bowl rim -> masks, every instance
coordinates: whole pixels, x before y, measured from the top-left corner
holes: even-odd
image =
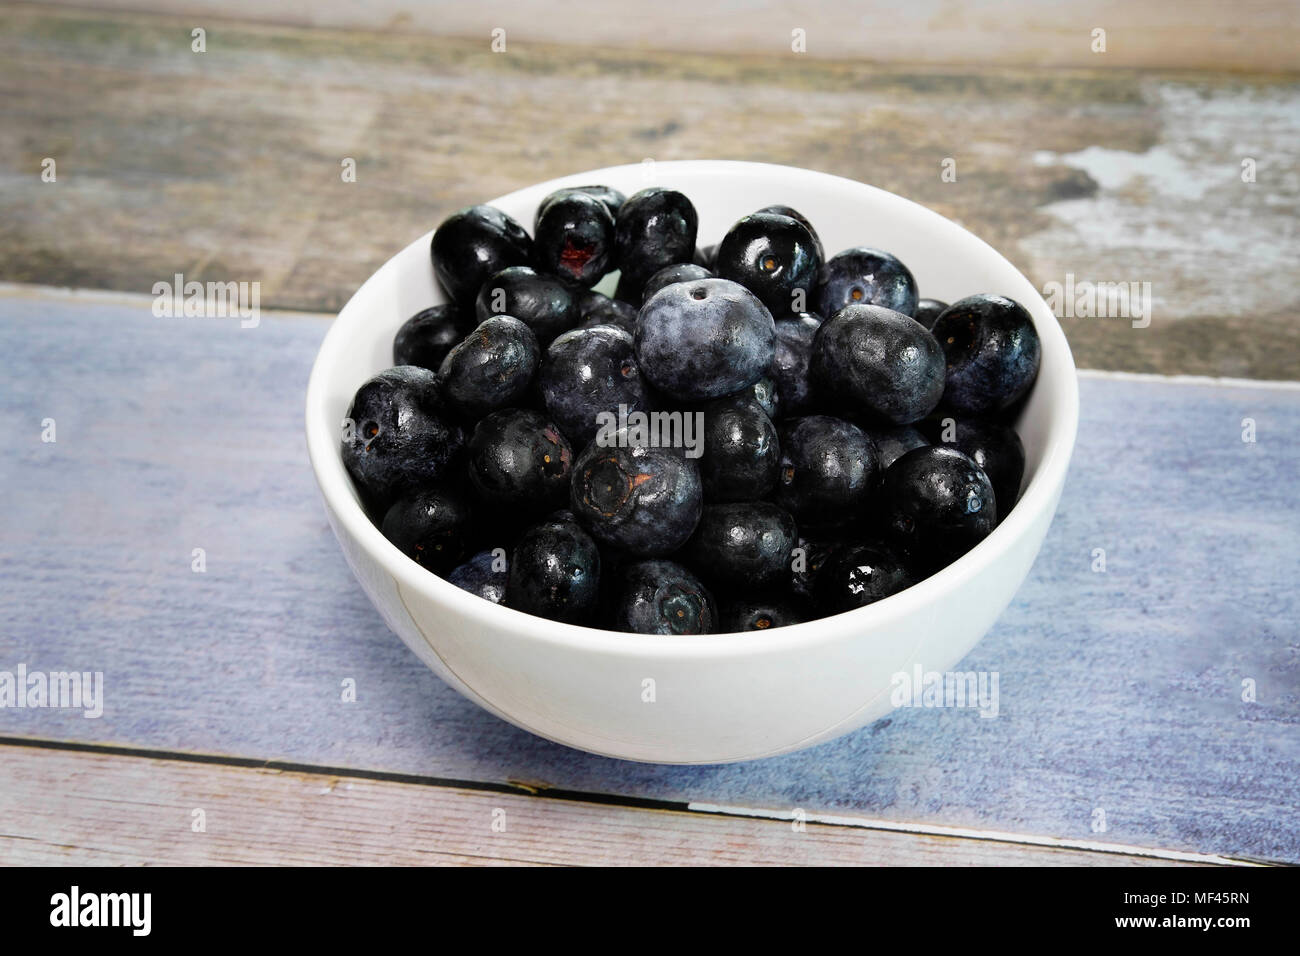
[[[1045,360],[1034,387],[1053,388],[1060,412],[1049,419],[1041,462],[1011,513],[979,544],[948,566],[893,596],[852,611],[771,630],[686,636],[634,634],[554,621],[490,602],[461,589],[410,560],[384,536],[361,508],[329,425],[327,369],[341,350],[350,310],[372,284],[384,283],[397,258],[412,245],[428,246],[433,229],[395,253],[360,286],[331,323],[314,358],[306,392],[306,440],[309,460],[326,508],[360,547],[403,589],[415,591],[434,604],[443,604],[478,628],[509,631],[524,638],[571,649],[617,656],[664,658],[720,658],[790,652],[876,630],[916,614],[1002,558],[1044,512],[1054,508],[1066,475],[1078,428],[1078,383],[1074,360],[1062,328],[1036,288],[1010,261],[970,231],[925,206],[877,187],[831,174],[785,165],[726,160],[654,161],[655,170],[669,169],[683,174],[746,179],[781,177],[877,194],[874,199],[911,206],[913,213],[932,221],[937,228],[958,230],[982,250],[1016,272],[1035,293],[1026,305],[1042,343],[1044,357],[1053,356],[1053,374],[1044,377]],[[645,167],[641,162],[584,171],[518,189],[485,203],[494,206],[511,205],[529,194],[600,181],[600,177],[621,176]]]

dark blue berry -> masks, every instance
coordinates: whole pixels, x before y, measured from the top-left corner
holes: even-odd
[[[703,452],[699,465],[706,500],[717,502],[755,500],[767,497],[775,487],[780,464],[780,447],[776,426],[757,402],[746,397],[736,396],[718,400],[703,407]]]
[[[697,526],[702,508],[702,488],[697,464],[676,449],[655,447],[640,440],[627,428],[610,435],[603,432],[579,456],[575,463],[571,493],[571,507],[578,520],[602,543],[646,557],[666,555],[683,545]]]
[[[993,489],[987,475],[970,458],[950,446],[920,447],[902,456],[885,473],[881,489],[883,524],[890,542],[921,569],[930,572],[940,569],[968,551],[991,532],[997,522],[997,511]]]
[[[647,560],[628,564],[621,571],[611,614],[611,626],[617,630],[632,633],[668,635],[694,635],[712,633],[716,628],[716,615],[713,597],[704,585],[686,567],[669,560]]]
[[[933,331],[946,356],[946,382],[943,405],[963,416],[980,417],[1006,409],[1028,393],[1037,375],[1041,357],[1040,341],[1030,315],[1018,302],[1000,295],[982,294],[965,298],[949,306],[934,324]]]
[[[770,373],[776,384],[781,411],[787,417],[795,417],[809,413],[814,409],[815,403],[809,371],[813,340],[822,321],[821,317],[809,312],[794,317],[777,320],[775,327],[775,348]]]
[[[603,413],[618,414],[621,406],[628,412],[648,410],[652,404],[635,357],[632,337],[621,329],[609,325],[568,331],[551,343],[543,360],[540,378],[540,387],[547,410],[576,448],[583,448],[595,438]]]
[[[694,534],[686,546],[685,552],[692,566],[712,582],[729,589],[761,590],[787,581],[791,568],[791,553],[796,543],[795,519],[784,509],[767,501],[715,504],[706,506]]]
[[[739,284],[723,279],[705,279],[666,286],[643,305],[636,324],[635,347],[642,372],[653,385],[680,401],[701,401],[728,395],[755,383],[767,370],[773,358],[775,329],[770,312],[753,294]]]
[[[693,261],[699,216],[688,198],[680,192],[655,187],[640,191],[627,199],[619,210],[615,228],[616,259],[630,301],[639,301],[642,286],[654,273],[671,264]]]
[[[477,205],[456,213],[446,219],[436,230],[431,240],[431,256],[437,280],[453,301],[467,309],[471,307],[483,283],[494,274],[509,267],[528,264],[531,250],[531,241],[523,227],[500,210],[486,205]]]
[[[369,505],[383,508],[403,492],[426,486],[442,477],[463,446],[465,434],[442,402],[435,373],[416,366],[401,366],[381,372],[359,388],[347,413],[342,444],[342,458],[347,469]]]
[[[834,537],[807,538],[800,536],[792,553],[790,587],[793,594],[805,601],[810,601],[815,593],[816,583],[823,569],[846,545],[842,540]]]
[[[622,329],[630,335],[634,333],[636,320],[639,312],[638,307],[626,302],[608,297],[596,292],[586,292],[579,298],[578,303],[581,320],[578,327],[589,328],[599,325],[612,325]]]
[[[528,267],[513,267],[494,274],[483,283],[475,303],[476,314],[480,322],[494,316],[507,315],[522,321],[532,329],[541,345],[545,347],[559,334],[577,325],[579,320],[578,293],[574,287],[554,276],[540,274]]]
[[[917,427],[909,426],[898,426],[894,427],[874,427],[865,429],[875,444],[879,454],[879,465],[882,475],[899,457],[916,448],[932,444]]]
[[[449,405],[468,418],[475,419],[497,409],[517,405],[526,397],[539,365],[541,352],[536,337],[527,325],[511,316],[497,316],[484,321],[446,356],[439,371],[442,393]]]
[[[642,290],[642,304],[662,288],[680,282],[692,281],[714,277],[713,273],[708,269],[694,263],[679,263],[667,266],[653,274],[646,282]]]
[[[882,541],[847,546],[836,552],[817,576],[815,595],[818,608],[823,614],[839,614],[870,604],[896,593],[917,582],[903,557]]]
[[[495,549],[478,552],[448,573],[446,579],[454,585],[479,597],[497,604],[503,603],[507,585],[508,573],[508,558],[503,550]]]
[[[470,481],[479,498],[487,504],[520,511],[529,510],[541,511],[567,501],[571,475],[572,455],[570,446],[557,425],[535,410],[507,409],[490,414],[477,424],[469,442],[467,460]]]
[[[473,315],[450,303],[432,306],[417,313],[400,327],[393,344],[393,365],[414,365],[436,372],[448,352],[474,329]]]
[[[923,298],[918,301],[913,317],[928,329],[932,329],[940,314],[948,308],[948,304],[936,299]]]
[[[857,247],[840,253],[828,260],[819,273],[816,295],[816,311],[823,316],[832,317],[841,309],[850,304],[876,305],[910,316],[914,313],[918,300],[917,285],[910,271],[895,257],[883,251],[866,247]]]
[[[959,421],[949,418],[936,418],[925,422],[925,430],[935,444],[950,445],[970,457],[987,475],[993,487],[997,506],[997,519],[1000,523],[1012,509],[1018,498],[1026,463],[1024,446],[1014,428],[1001,422],[968,419]]]
[[[464,555],[471,517],[469,508],[463,497],[449,488],[434,487],[410,493],[394,502],[383,516],[381,532],[407,556],[434,573],[443,573],[456,566]]]
[[[847,305],[818,328],[812,346],[810,372],[813,381],[824,396],[887,426],[908,424],[926,417],[938,404],[944,393],[944,354],[934,336],[919,323],[905,315],[878,306]]]
[[[535,231],[532,252],[533,265],[538,270],[584,286],[595,284],[611,269],[614,251],[614,219],[606,205],[592,196],[582,193],[574,193],[553,200],[543,207]]]
[[[819,260],[824,262],[825,258],[823,247],[820,239],[811,222],[803,215],[791,207],[783,205],[771,205],[758,210],[757,213],[764,214],[774,214],[788,217],[794,219],[807,229],[813,240]]]
[[[753,631],[765,631],[808,621],[807,612],[795,600],[765,597],[743,596],[725,601],[720,617],[719,631],[725,633],[737,633]]]
[[[616,217],[626,197],[619,191],[607,186],[595,185],[591,186],[565,187],[551,193],[541,201],[536,212],[534,223],[534,232],[536,232],[538,224],[552,202],[577,194],[589,196],[598,200],[604,205],[612,217]]]
[[[719,276],[740,283],[757,295],[774,316],[782,317],[806,310],[822,264],[816,241],[805,226],[789,216],[767,213],[757,213],[742,218],[732,226],[719,245],[715,267]]]
[[[851,522],[863,514],[872,496],[878,470],[878,453],[870,438],[859,427],[840,419],[822,415],[814,415],[785,421],[780,427],[781,462],[775,500],[803,523],[811,525],[838,525]]]
[[[511,608],[554,620],[570,623],[587,623],[597,608],[600,591],[601,557],[596,543],[575,521],[547,520],[526,531],[519,540],[510,559],[505,602]]]
[[[770,373],[770,368],[769,372],[760,377],[753,385],[741,390],[730,397],[741,398],[747,398],[757,403],[774,422],[778,417],[784,417],[784,412],[776,380]]]

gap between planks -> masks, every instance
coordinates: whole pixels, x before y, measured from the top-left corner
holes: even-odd
[[[0,865],[492,865],[1172,865],[1189,862],[1151,858],[1135,847],[1133,854],[1050,847],[1016,842],[809,822],[799,831],[787,821],[673,809],[655,809],[575,798],[558,799],[451,785],[429,785],[360,775],[222,763],[216,757],[114,753],[106,748],[31,741],[0,746],[6,781],[0,788]],[[194,831],[195,810],[202,810],[204,831]]]

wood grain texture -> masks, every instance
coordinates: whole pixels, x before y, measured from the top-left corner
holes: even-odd
[[[552,745],[495,719],[445,687],[391,634],[355,584],[327,527],[302,446],[302,392],[325,325],[318,317],[264,313],[255,330],[228,319],[154,319],[147,298],[115,303],[14,289],[0,298],[0,479],[0,670],[87,670],[105,673],[104,716],[89,720],[73,709],[0,709],[0,735],[78,740],[356,768],[683,803],[700,802],[780,812],[792,809],[1300,863],[1300,610],[1296,592],[1300,390],[1214,387],[1084,378],[1080,432],[1070,478],[1044,550],[1016,599],[961,668],[1000,673],[1000,714],[987,720],[972,710],[904,708],[848,737],[801,753],[741,765],[681,768],[619,762]],[[58,442],[41,442],[43,419],[56,419]],[[1242,442],[1244,418],[1256,421],[1257,442]],[[195,547],[206,549],[206,572],[191,570]],[[357,701],[342,701],[341,683],[356,681]],[[1106,552],[1106,573],[1094,572],[1098,547]]]
[[[1066,318],[1064,324],[1080,364],[1090,368],[1300,379],[1300,327],[1295,322],[1300,235],[1293,227],[1300,205],[1300,86],[1293,76],[1133,72],[1099,59],[1096,70],[893,66],[755,51],[711,54],[518,43],[494,54],[487,39],[432,37],[399,29],[343,32],[210,20],[205,54],[190,52],[191,18],[0,5],[0,176],[0,279],[142,292],[178,271],[195,280],[261,281],[264,306],[333,311],[389,256],[455,209],[560,174],[646,159],[720,158],[767,161],[817,169],[880,185],[956,219],[1006,254],[1038,287],[1065,280],[1151,283],[1151,325],[1137,330],[1124,318]],[[357,161],[357,182],[342,182],[343,159]],[[39,178],[46,157],[57,162],[57,182]],[[1241,181],[1246,158],[1258,165],[1255,183]],[[944,160],[955,162],[956,181],[941,180]]]
[[[303,772],[265,771],[154,759],[0,746],[6,782],[0,790],[0,865],[585,865],[608,866],[693,865],[901,865],[1070,866],[1177,865],[1135,855],[1056,849],[996,841],[942,837],[811,824],[798,831],[788,823],[369,780]],[[202,810],[202,832],[195,832],[196,810]]]

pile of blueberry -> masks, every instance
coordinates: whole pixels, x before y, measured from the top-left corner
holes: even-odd
[[[858,246],[827,258],[812,224],[790,207],[770,206],[738,220],[715,248],[697,249],[697,210],[681,192],[653,187],[627,197],[608,187],[559,189],[538,206],[532,238],[520,224],[492,206],[473,206],[447,218],[432,236],[431,265],[448,301],[419,312],[402,326],[393,343],[394,366],[359,387],[344,425],[342,456],[364,503],[387,539],[428,570],[487,600],[547,618],[629,632],[687,634],[767,629],[848,611],[896,593],[954,561],[987,535],[1016,502],[1025,464],[1023,445],[1011,425],[1039,370],[1040,346],[1031,318],[1019,303],[997,294],[976,294],[951,305],[920,297],[911,271],[887,251]]]

